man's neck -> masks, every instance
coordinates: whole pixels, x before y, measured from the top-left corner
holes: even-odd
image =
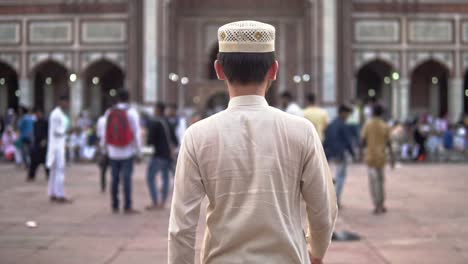
[[[255,95],[265,97],[266,91],[266,85],[265,83],[259,84],[251,84],[245,85],[229,84],[228,82],[228,89],[230,98],[240,96]]]

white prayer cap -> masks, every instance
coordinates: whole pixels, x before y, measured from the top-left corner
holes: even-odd
[[[227,53],[234,52],[257,53],[275,52],[275,28],[271,25],[255,21],[237,21],[221,26],[218,30],[219,52],[223,52]]]

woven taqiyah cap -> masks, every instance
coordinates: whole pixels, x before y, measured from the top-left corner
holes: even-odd
[[[218,30],[219,52],[231,53],[234,52],[257,53],[275,52],[275,28],[271,25],[255,21],[247,20],[249,21],[240,21],[234,22],[221,26]]]

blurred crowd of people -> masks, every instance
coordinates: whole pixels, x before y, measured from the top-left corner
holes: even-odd
[[[392,138],[393,146],[399,155],[400,161],[461,161],[465,160],[468,153],[468,137],[467,133],[468,125],[468,115],[465,115],[458,123],[452,124],[448,122],[447,117],[440,117],[436,118],[428,114],[424,114],[404,123],[396,122],[389,122],[392,126]]]
[[[394,121],[387,116],[386,120],[392,128],[391,136],[393,149],[397,155],[397,159],[401,161],[456,161],[463,160],[468,152],[468,114],[463,115],[458,123],[451,124],[446,117],[435,117],[429,114],[423,114],[405,122]],[[39,119],[47,122],[47,118],[41,109],[30,109],[22,107],[17,110],[8,109],[4,115],[0,115],[0,153],[4,160],[15,162],[19,165],[29,169],[32,161],[32,151],[36,148],[46,144],[44,140],[40,142],[36,142],[38,138],[46,137],[47,126],[34,130],[35,121]],[[67,133],[66,157],[69,162],[93,161],[97,159],[99,147],[97,125],[99,117],[93,117],[86,111],[82,111]],[[285,111],[294,115],[302,116],[312,121],[316,127],[321,139],[329,122],[328,113],[320,107],[316,107],[314,95],[310,94],[306,96],[307,104],[304,109],[297,104],[290,93],[286,92],[282,96],[281,108]],[[362,105],[354,101],[349,106],[352,110],[346,122],[353,138],[353,147],[359,152],[359,130],[372,115],[372,108],[377,102],[371,99],[367,103]],[[188,124],[193,123],[201,119],[201,115],[191,112],[187,115],[179,115],[176,104],[168,104],[164,109],[164,113],[171,125],[177,138],[181,139]],[[147,134],[146,124],[150,116],[148,112],[140,111],[143,137]]]
[[[349,161],[365,161],[369,167],[371,191],[375,204],[375,213],[384,213],[383,168],[387,157],[381,153],[391,153],[392,160],[421,162],[426,161],[453,161],[466,159],[468,151],[467,129],[468,125],[467,114],[456,124],[450,124],[445,116],[438,118],[425,114],[404,123],[391,120],[377,101],[369,100],[364,106],[356,102],[338,107],[336,118],[330,121],[328,110],[317,105],[315,94],[307,94],[304,108],[294,101],[293,97],[288,91],[281,95],[279,108],[286,112],[309,120],[315,127],[319,136],[322,140],[327,157],[335,166],[335,185],[339,204]],[[175,104],[157,103],[154,109],[139,109],[130,105],[128,101],[128,91],[122,95],[124,100],[110,107],[99,117],[92,117],[88,112],[82,111],[73,123],[66,115],[67,108],[60,110],[60,120],[64,120],[64,163],[77,162],[96,162],[100,169],[100,190],[106,192],[108,168],[111,168],[111,181],[112,209],[118,213],[118,186],[120,181],[124,185],[125,213],[135,213],[131,205],[131,186],[134,160],[140,160],[144,153],[151,156],[148,166],[146,180],[151,203],[145,208],[149,210],[165,208],[169,194],[171,177],[174,173],[178,148],[187,127],[201,119],[202,115],[192,112],[180,112]],[[12,162],[27,169],[27,181],[34,180],[38,167],[43,164],[47,178],[51,172],[46,164],[51,135],[49,125],[51,118],[46,116],[41,109],[20,108],[17,112],[9,108],[4,116],[0,116],[0,130],[1,136],[0,149],[4,160]],[[129,124],[120,122],[122,118],[112,113],[119,110],[126,111],[125,120],[131,120]],[[157,187],[156,175],[161,175],[161,186]],[[370,158],[365,156],[365,147],[368,151],[374,151]],[[112,137],[113,130],[109,127],[118,127],[116,134]],[[125,138],[126,133],[130,141],[122,143]],[[387,140],[391,148],[386,150]],[[63,185],[59,194],[63,196]],[[371,147],[365,142],[370,140]],[[111,146],[123,144],[126,146]],[[62,170],[59,175],[65,174]]]
[[[388,114],[388,112],[384,112],[383,118],[391,128],[391,138],[392,146],[396,159],[403,162],[419,162],[428,161],[432,162],[463,161],[468,158],[468,114],[463,114],[458,122],[454,123],[450,123],[447,116],[436,117],[426,113],[415,116],[404,122],[393,120]],[[304,117],[310,120],[315,125],[321,138],[323,139],[323,133],[328,125],[329,121],[327,112],[315,104],[315,96],[310,94],[306,97],[307,101],[304,109],[300,107],[298,103],[294,102],[292,95],[288,92],[282,93],[282,109],[291,114]],[[374,99],[368,99],[364,105],[356,100],[347,105],[350,109],[346,122],[353,145],[353,151],[360,153],[360,144],[359,137],[361,129],[364,125],[373,115],[373,108],[377,105],[383,105]]]

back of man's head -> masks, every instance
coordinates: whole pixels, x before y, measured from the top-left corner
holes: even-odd
[[[384,108],[379,104],[377,104],[373,106],[373,116],[376,117],[382,117],[384,112]]]
[[[344,104],[341,104],[338,109],[339,114],[348,114],[352,112],[352,111],[351,107],[348,106]]]
[[[155,106],[155,109],[156,115],[164,115],[166,106],[165,104],[161,102],[157,102]]]
[[[315,105],[316,101],[316,97],[314,93],[310,93],[306,96],[307,98],[307,100],[308,104],[313,105]]]
[[[281,98],[286,99],[284,100],[292,101],[292,94],[288,91],[284,91],[286,92],[281,93]]]
[[[260,84],[264,81],[269,70],[276,60],[274,52],[262,53],[240,53],[242,52],[226,53],[220,52],[218,55],[218,60],[229,83],[244,85],[251,84]]]
[[[238,21],[224,25],[218,29],[218,37],[219,51],[217,61],[221,67],[225,78],[231,84],[244,86],[247,85],[258,85],[264,83],[267,79],[267,75],[270,70],[276,63],[274,43],[275,37],[275,30],[273,26],[255,21]],[[217,71],[219,77],[219,68]]]
[[[118,100],[119,102],[123,102],[124,103],[129,102],[129,96],[130,98],[129,91],[126,89],[119,89],[117,95]]]

